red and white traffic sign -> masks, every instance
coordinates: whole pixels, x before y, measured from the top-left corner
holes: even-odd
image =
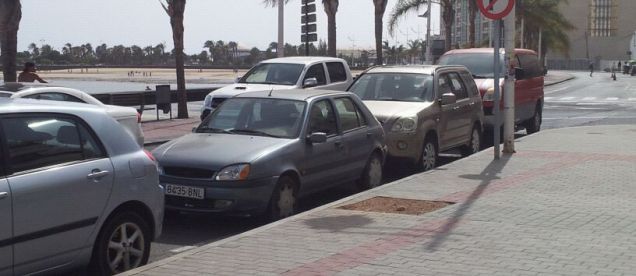
[[[514,8],[515,0],[477,0],[477,4],[482,14],[486,17],[493,20],[499,20],[507,16]]]

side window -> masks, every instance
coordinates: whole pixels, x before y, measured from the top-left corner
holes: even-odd
[[[0,123],[6,138],[8,161],[13,172],[21,172],[64,163],[73,162],[102,157],[106,156],[103,150],[89,131],[83,126],[73,119],[39,116],[28,116],[2,119]]]
[[[326,78],[324,68],[322,63],[320,63],[312,66],[308,69],[306,74],[304,78],[305,80],[309,78],[316,78],[318,82],[318,85],[325,85],[326,83]]]
[[[74,96],[62,93],[49,92],[43,93],[29,95],[24,98],[29,98],[45,100],[63,101],[74,102],[85,103],[84,101]]]
[[[342,131],[344,132],[353,129],[366,125],[366,121],[363,115],[359,109],[355,104],[350,98],[337,98],[334,102],[340,119]]]
[[[525,79],[537,77],[541,75],[541,71],[543,70],[540,69],[539,62],[537,56],[533,55],[529,55],[525,54],[526,55],[517,55],[518,58],[520,63],[520,67],[525,70]]]
[[[470,97],[474,97],[479,95],[479,91],[477,86],[473,78],[470,73],[466,72],[461,72],[461,76],[467,89],[469,98]]]
[[[310,122],[309,133],[322,132],[326,133],[328,136],[337,134],[337,124],[333,108],[328,100],[322,100],[317,102],[311,107],[309,124]]]
[[[468,97],[468,95],[465,87],[462,81],[457,73],[449,73],[448,76],[450,86],[452,91],[455,95],[458,101],[459,100],[464,99]]]
[[[335,82],[342,82],[347,80],[347,76],[346,71],[344,65],[340,62],[328,62],[326,63],[329,74],[330,80],[332,83]]]
[[[448,74],[440,74],[438,78],[438,97],[441,98],[441,96],[448,93],[452,93],[452,91],[448,78]]]

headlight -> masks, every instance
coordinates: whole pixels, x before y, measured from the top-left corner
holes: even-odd
[[[490,87],[485,93],[482,100],[485,101],[493,101],[495,100],[494,93],[494,87]],[[501,101],[503,89],[500,89],[499,98]]]
[[[410,133],[415,132],[417,128],[417,120],[418,122],[417,116],[413,116],[411,117],[402,117],[397,120],[393,125],[391,131],[391,132],[395,132]]]
[[[203,105],[204,107],[204,108],[209,106],[211,105],[212,97],[213,99],[212,95],[209,94],[205,97]]]
[[[220,170],[216,175],[215,179],[219,181],[227,181],[246,180],[249,175],[250,171],[250,164],[239,164],[235,165],[228,166]]]

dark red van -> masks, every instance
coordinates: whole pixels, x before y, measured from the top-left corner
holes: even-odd
[[[539,62],[538,56],[534,51],[526,49],[515,49],[516,59],[512,61],[516,69],[515,93],[515,124],[517,129],[525,128],[528,134],[534,133],[540,130],[540,126],[542,121],[542,114],[544,94],[544,79],[545,71]],[[482,96],[485,118],[484,127],[491,129],[494,127],[493,105],[494,99],[494,48],[472,48],[470,49],[459,49],[446,52],[437,62],[441,65],[463,65],[467,67],[471,73]],[[502,95],[506,92],[503,89],[504,79],[500,78],[500,84]],[[502,48],[501,72],[505,72],[503,63],[504,53]],[[503,100],[500,107],[503,108]]]

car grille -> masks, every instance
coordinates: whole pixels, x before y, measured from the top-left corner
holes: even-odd
[[[211,102],[211,106],[212,108],[216,108],[227,99],[225,98],[213,98]]]
[[[179,167],[164,167],[162,172],[166,175],[178,177],[189,178],[194,178],[211,179],[214,175],[215,172],[211,170],[195,168]]]

